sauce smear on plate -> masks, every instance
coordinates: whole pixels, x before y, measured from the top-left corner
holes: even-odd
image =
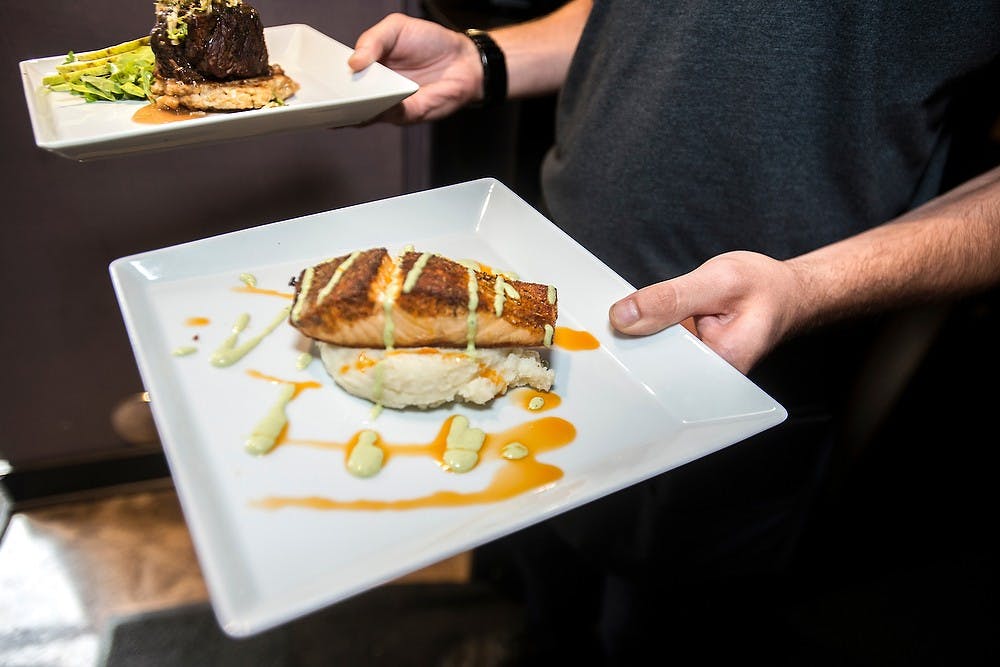
[[[518,425],[500,433],[487,433],[483,449],[491,457],[498,457],[500,448],[511,442],[522,442],[530,453],[523,459],[506,463],[496,471],[490,483],[483,489],[471,492],[439,491],[422,497],[395,499],[357,499],[343,500],[319,496],[268,496],[252,503],[255,507],[272,510],[293,507],[321,510],[352,510],[357,511],[404,510],[433,507],[448,507],[498,502],[553,483],[562,478],[563,472],[560,468],[537,460],[534,455],[564,446],[575,438],[576,430],[570,422],[556,417],[547,417]],[[386,452],[386,461],[393,456],[429,455],[440,461],[448,425],[447,420],[438,435],[430,443],[392,444],[380,441],[380,445]],[[357,435],[346,443],[290,439],[282,439],[286,445],[294,444],[337,449],[346,448],[356,439]]]
[[[600,345],[599,341],[593,335],[586,331],[572,329],[562,326],[556,326],[553,341],[553,345],[562,349],[570,351],[578,351],[599,349]]]
[[[162,109],[151,103],[141,107],[132,115],[132,121],[143,124],[162,124],[203,117],[207,114],[202,111],[175,111]]]

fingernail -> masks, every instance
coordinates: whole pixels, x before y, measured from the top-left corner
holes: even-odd
[[[612,318],[617,326],[628,326],[633,324],[639,320],[640,316],[637,306],[634,300],[630,298],[618,302],[612,306]]]

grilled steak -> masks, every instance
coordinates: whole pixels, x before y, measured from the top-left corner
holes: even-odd
[[[157,3],[156,22],[151,32],[150,44],[156,59],[156,73],[158,77],[179,80],[186,83],[235,81],[271,75],[263,31],[263,24],[256,9],[247,4],[222,1],[205,2],[181,1]]]

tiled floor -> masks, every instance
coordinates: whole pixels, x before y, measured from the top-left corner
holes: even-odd
[[[7,665],[86,665],[96,663],[102,631],[114,615],[204,600],[207,594],[180,509],[173,492],[163,491],[41,509],[13,515],[0,549],[0,663]]]
[[[0,665],[7,667],[85,667],[98,664],[109,624],[117,618],[207,601],[207,592],[175,492],[169,488],[14,513],[0,547]],[[470,557],[464,554],[414,573],[402,582],[463,582],[469,577]]]

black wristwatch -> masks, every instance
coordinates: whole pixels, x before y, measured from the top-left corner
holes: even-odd
[[[470,38],[478,49],[483,68],[483,99],[474,106],[487,107],[495,106],[504,102],[507,96],[508,81],[505,57],[503,52],[490,35],[486,31],[475,29],[467,29],[464,34]]]

